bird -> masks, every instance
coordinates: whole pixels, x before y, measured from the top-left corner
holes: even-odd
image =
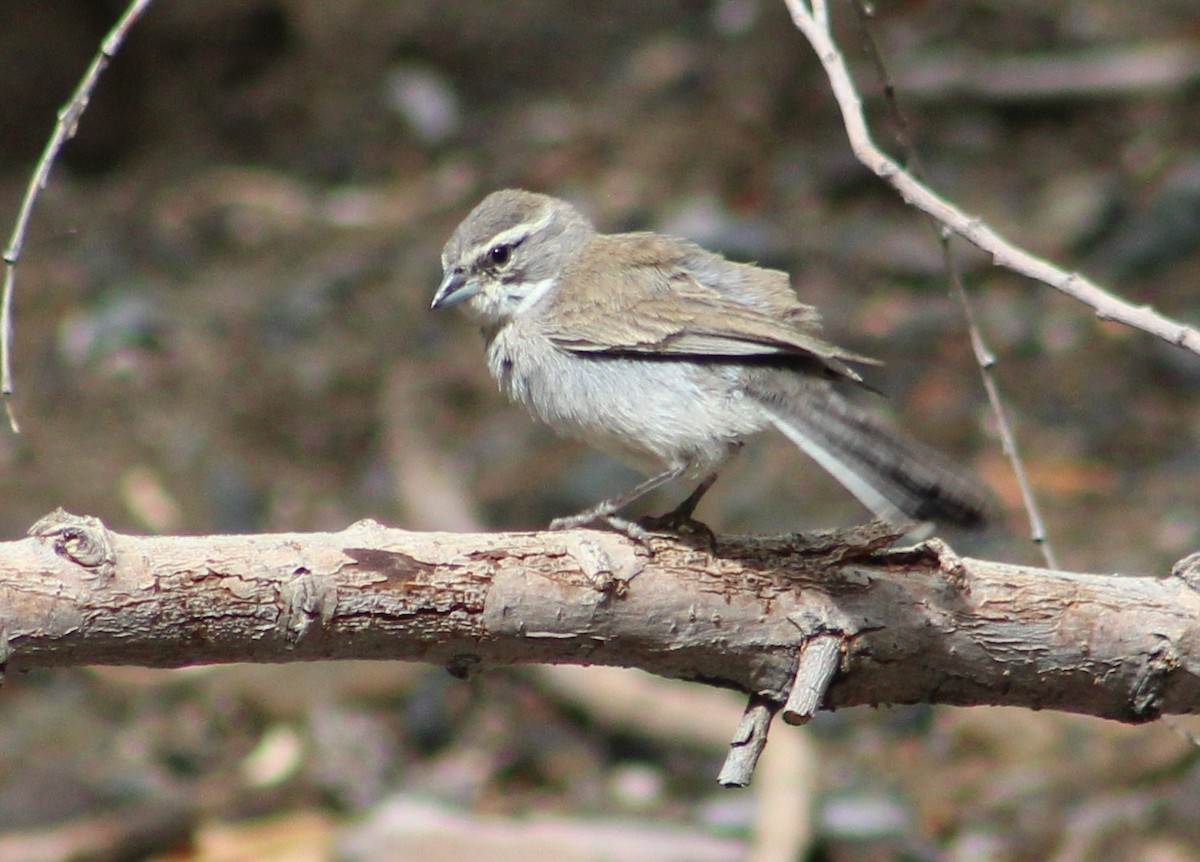
[[[799,299],[785,272],[730,260],[687,240],[653,232],[601,233],[577,207],[563,199],[516,188],[491,192],[471,210],[449,237],[441,256],[443,275],[431,308],[460,307],[483,333],[488,368],[503,392],[557,432],[596,447],[648,476],[629,490],[578,513],[553,519],[551,530],[604,524],[640,538],[657,529],[681,529],[694,522],[693,513],[725,462],[750,438],[773,427],[832,476],[877,517],[905,529],[934,522],[970,527],[982,526],[990,505],[980,484],[931,448],[907,438],[843,394],[846,387],[867,387],[857,368],[881,363],[825,341],[819,311]],[[633,522],[620,514],[630,503],[681,477],[699,482],[694,491],[666,516]]]

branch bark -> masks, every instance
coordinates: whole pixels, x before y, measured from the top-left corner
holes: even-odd
[[[662,675],[735,688],[777,708],[787,701],[806,644],[836,636],[841,656],[823,699],[827,708],[886,703],[1003,704],[1063,710],[1131,722],[1200,711],[1200,581],[1189,564],[1158,577],[1066,573],[958,557],[938,539],[902,550],[886,547],[896,537],[878,523],[847,531],[774,538],[722,537],[716,552],[657,536],[644,548],[619,535],[585,530],[536,534],[410,533],[363,521],[339,533],[188,537],[138,537],[110,533],[98,521],[58,513],[36,524],[31,538],[0,544],[0,654],[10,670],[85,664],[169,666],[236,661],[267,662],[351,658],[404,659],[442,664],[459,675],[507,663],[563,663],[635,666]]]

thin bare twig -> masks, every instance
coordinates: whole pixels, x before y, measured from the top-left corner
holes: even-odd
[[[1010,463],[1020,491],[1024,508],[1028,516],[1031,540],[1039,547],[1047,566],[1052,569],[1060,569],[1057,556],[1050,541],[1013,432],[1005,411],[994,372],[995,356],[984,340],[972,304],[964,286],[961,271],[951,245],[952,234],[947,227],[940,232],[943,255],[954,294],[958,301],[967,322],[970,340],[990,407],[996,420],[1003,451]]]
[[[154,0],[132,0],[125,12],[105,38],[71,98],[59,112],[55,127],[27,186],[9,242],[4,252],[5,274],[3,289],[0,299],[0,395],[3,399],[10,426],[15,434],[20,431],[9,399],[13,392],[11,365],[11,349],[12,327],[11,309],[14,290],[16,265],[23,247],[25,235],[36,198],[47,183],[52,166],[62,146],[75,135],[79,121],[88,104],[99,77],[115,55],[131,27]]]
[[[962,272],[952,246],[953,232],[931,219],[937,234],[950,287],[962,310],[984,389],[1000,435],[1003,452],[1009,461],[1018,485],[1029,522],[1032,541],[1038,546],[1048,568],[1060,569],[1056,554],[1050,541],[1017,444],[1016,437],[1008,420],[994,372],[995,356],[985,341],[962,277]],[[907,119],[896,100],[896,90],[871,26],[872,13],[863,0],[854,0],[853,5],[859,17],[870,57],[882,84],[887,107],[895,128],[894,132],[911,173],[920,180],[924,172]]]
[[[1013,244],[976,217],[970,216],[929,189],[879,148],[872,138],[863,113],[860,99],[840,49],[833,38],[824,16],[816,14],[817,0],[811,10],[802,0],[784,0],[796,26],[808,40],[824,67],[840,110],[852,150],[862,163],[896,189],[905,201],[934,217],[953,232],[992,256],[993,262],[1047,285],[1092,308],[1099,319],[1119,322],[1156,336],[1200,356],[1200,330],[1164,316],[1148,305],[1136,306],[1122,299],[1076,272],[1069,272]]]

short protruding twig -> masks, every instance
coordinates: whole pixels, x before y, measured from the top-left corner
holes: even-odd
[[[758,759],[766,744],[771,721],[779,705],[755,694],[750,700],[740,723],[730,744],[730,748],[717,780],[724,787],[744,787],[749,784]]]
[[[794,683],[783,710],[783,720],[790,725],[803,725],[812,719],[824,701],[828,687],[838,669],[841,649],[841,640],[837,635],[825,633],[814,636],[806,641],[801,651]]]

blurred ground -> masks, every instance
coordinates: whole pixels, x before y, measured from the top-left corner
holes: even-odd
[[[598,0],[585,8],[546,2],[215,0],[154,5],[115,60],[40,201],[19,274],[14,340],[21,436],[0,435],[0,535],[15,537],[54,506],[98,516],[119,531],[188,532],[338,529],[363,516],[416,528],[531,528],[603,497],[630,478],[607,461],[536,426],[493,391],[478,338],[461,319],[426,313],[447,233],[487,190],[515,184],[573,198],[609,230],[651,228],[684,234],[738,257],[786,268],[841,344],[884,360],[895,421],[989,479],[1007,512],[989,535],[953,539],[964,552],[1033,562],[1013,482],[1006,471],[930,227],[851,159],[822,72],[779,2]],[[380,823],[442,823],[441,838],[511,823],[510,815],[556,815],[553,828],[605,824],[647,848],[708,836],[689,858],[736,858],[752,827],[750,796],[715,791],[721,746],[684,733],[675,741],[603,720],[536,672],[497,673],[468,685],[427,667],[355,666],[42,673],[11,682],[0,698],[0,858],[321,859],[405,858]],[[1021,244],[1192,323],[1200,265],[1200,14],[1193,0],[1033,4],[912,0],[880,6],[877,27],[933,186]],[[1197,748],[1162,723],[1140,729],[1010,710],[900,710],[838,712],[816,722],[815,859],[1200,860]],[[1097,322],[1084,308],[962,253],[1020,439],[1064,566],[1087,571],[1159,572],[1200,545],[1199,360],[1137,333]],[[0,211],[8,225],[53,118],[123,4],[93,0],[3,0],[0,12]],[[762,441],[726,473],[699,514],[720,530],[765,532],[850,523],[864,513],[781,441]],[[833,4],[883,144],[894,149],[849,8]],[[615,858],[643,858],[588,831]],[[501,847],[530,838],[501,832]],[[648,825],[682,831],[643,836]]]

